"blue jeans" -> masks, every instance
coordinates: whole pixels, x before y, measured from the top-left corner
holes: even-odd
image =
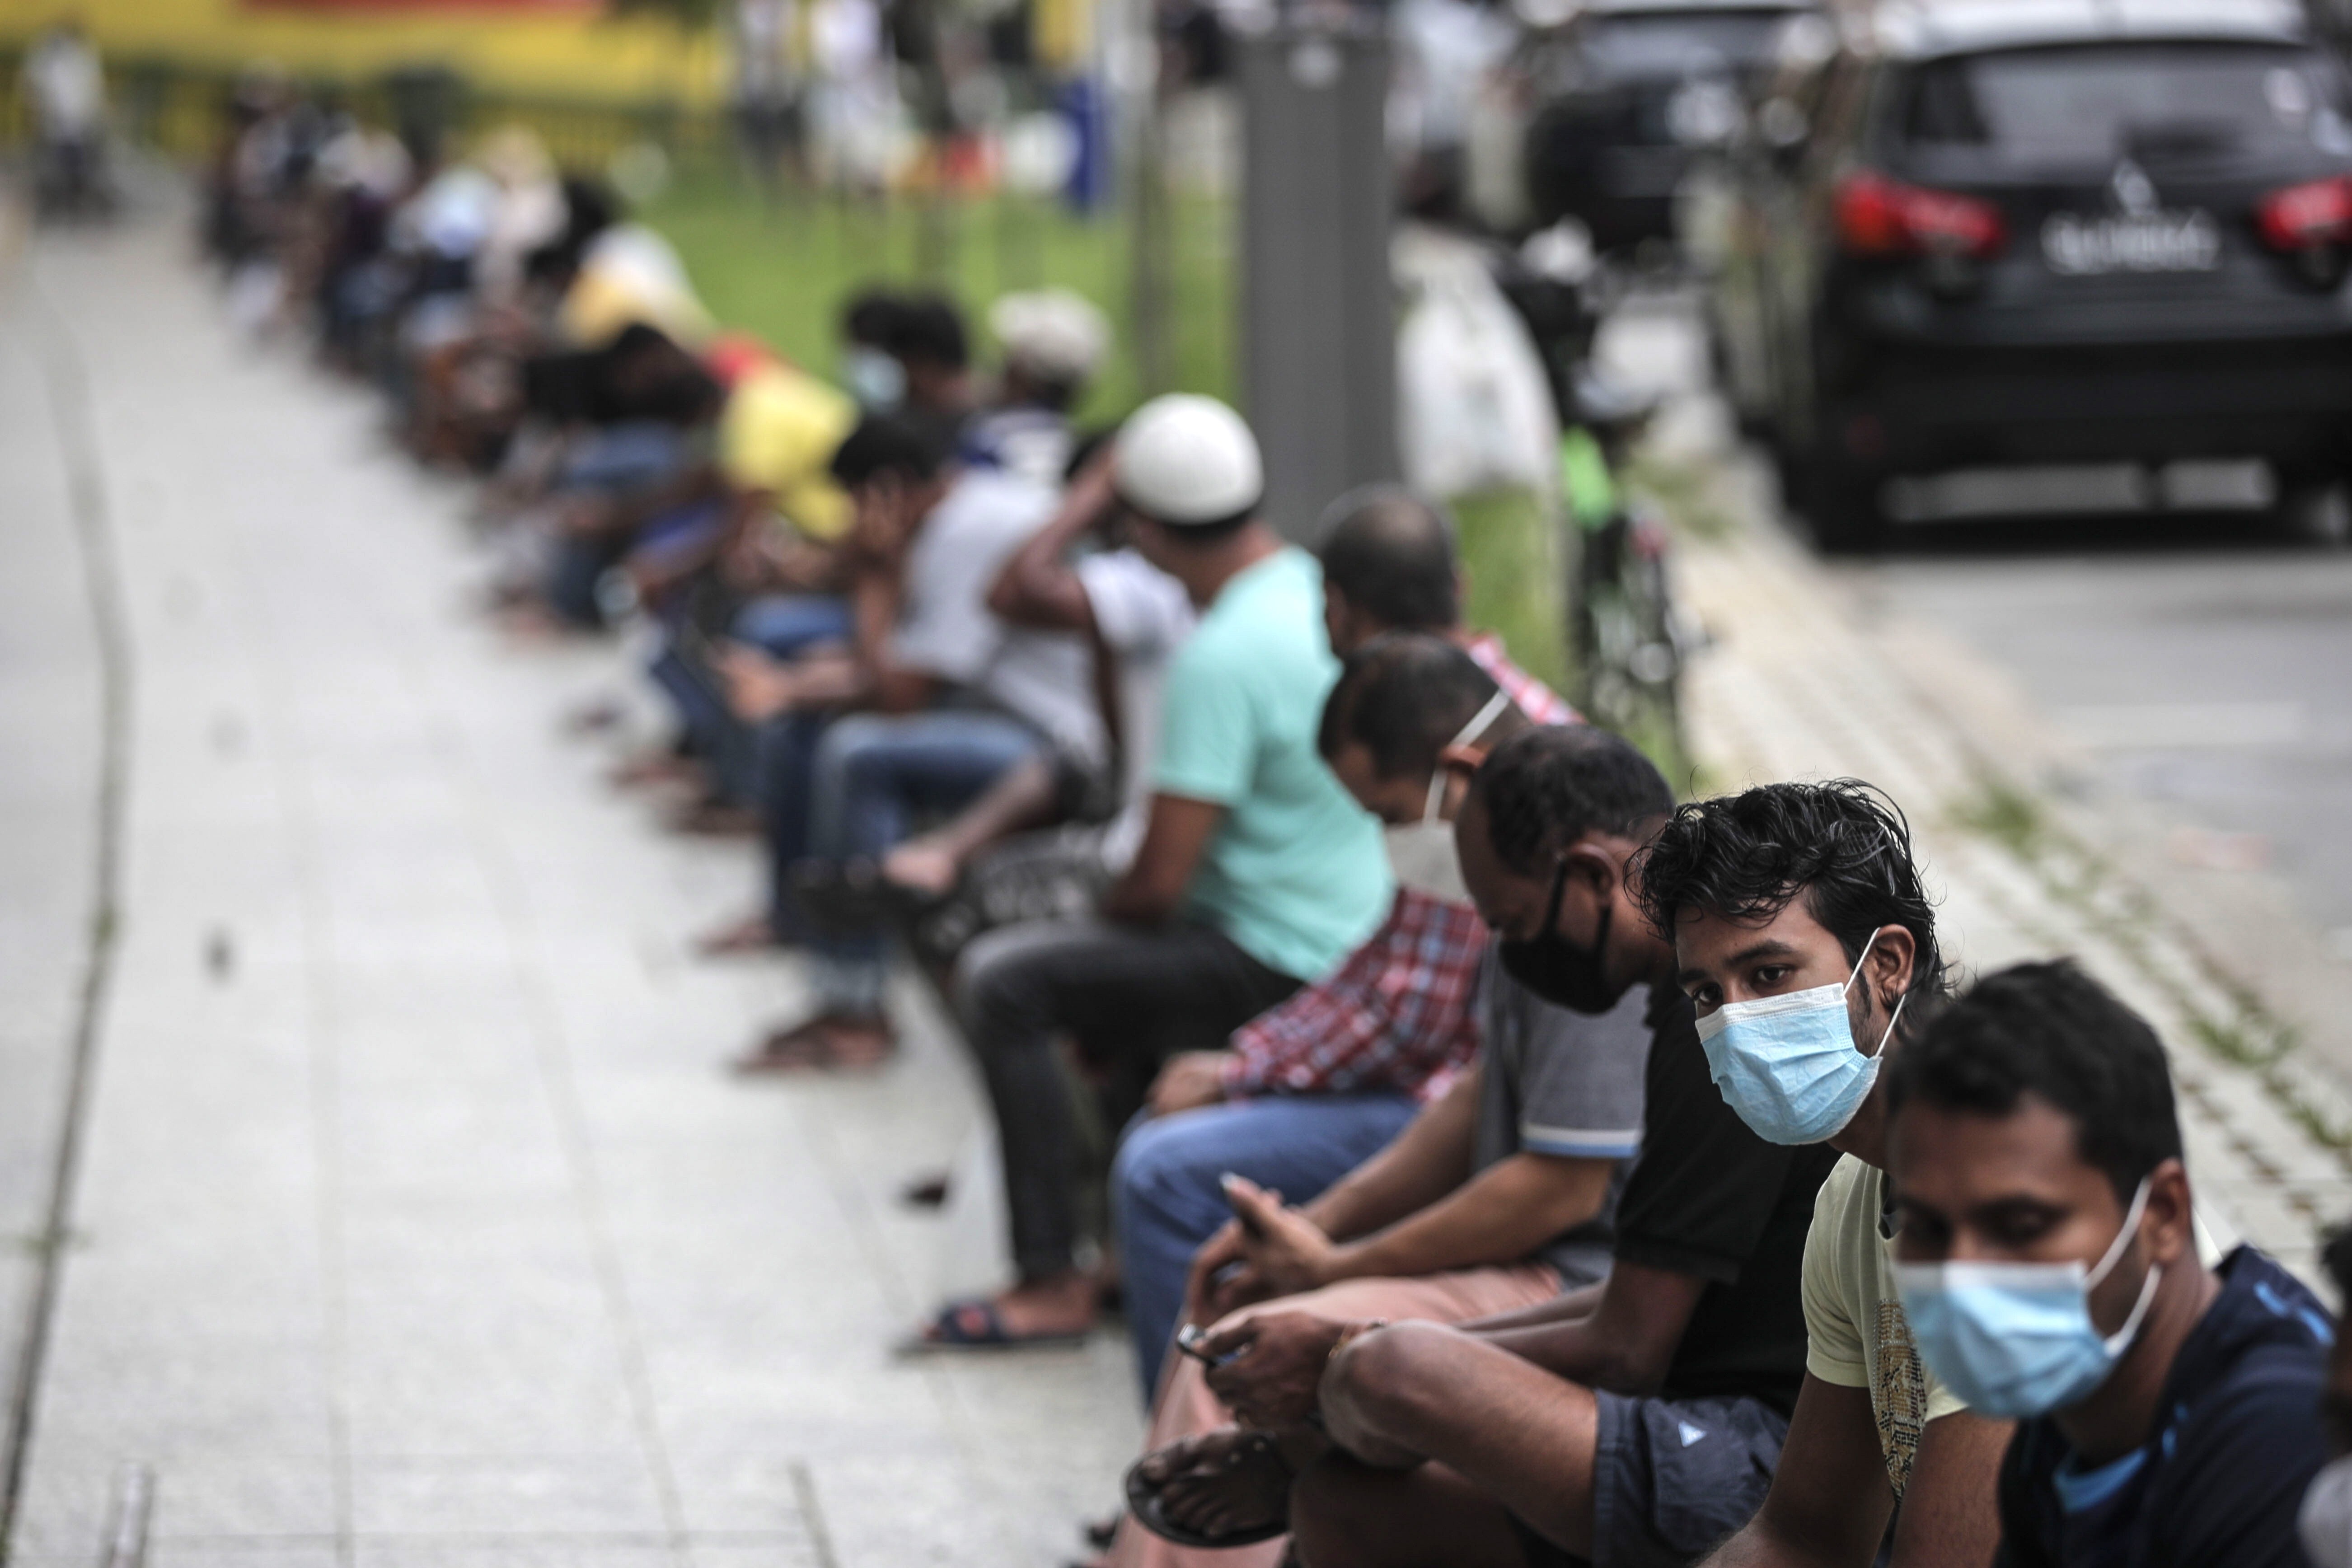
[[[856,858],[877,859],[908,835],[915,815],[947,816],[971,803],[1012,766],[1044,748],[1035,732],[1010,717],[977,710],[939,710],[906,715],[855,714],[837,719],[816,740],[810,765],[805,834],[807,858],[838,865]],[[850,936],[826,935],[811,942],[814,985],[820,1012],[870,1016],[879,1014],[888,956],[885,932],[878,931]]]
[[[1272,1095],[1131,1122],[1112,1166],[1111,1196],[1122,1264],[1126,1307],[1148,1406],[1158,1385],[1162,1363],[1181,1311],[1192,1254],[1233,1215],[1219,1181],[1229,1171],[1281,1194],[1289,1204],[1307,1202],[1391,1142],[1418,1112],[1412,1099],[1398,1094]]]
[[[673,426],[655,421],[633,421],[606,426],[589,434],[565,459],[553,483],[557,491],[587,490],[616,498],[650,489],[677,473],[691,458],[686,436]],[[551,605],[569,623],[586,627],[601,626],[605,617],[595,595],[599,578],[626,554],[632,542],[626,538],[563,538],[557,540],[546,593]]]
[[[679,650],[676,628],[671,628],[649,666],[649,675],[675,705],[693,753],[709,762],[716,795],[747,805],[760,797],[757,733],[729,709],[716,674]],[[819,595],[777,596],[756,599],[738,611],[729,627],[730,637],[760,648],[775,658],[786,659],[816,644],[846,640],[851,632],[851,613],[845,600]]]

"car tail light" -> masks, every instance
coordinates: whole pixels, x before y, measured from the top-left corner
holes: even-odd
[[[2280,251],[2297,251],[2352,241],[2352,180],[2340,177],[2321,180],[2278,190],[2263,198],[2256,207],[2257,225],[2265,242]]]
[[[2007,241],[2007,226],[1999,208],[1990,202],[1952,193],[1909,185],[1867,171],[1848,175],[1838,186],[1835,198],[1836,226],[1843,244],[1850,253],[1864,257],[1955,256],[1980,258],[1999,253]]]

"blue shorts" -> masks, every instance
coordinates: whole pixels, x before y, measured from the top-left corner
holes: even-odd
[[[1637,1399],[1595,1389],[1600,1418],[1594,1465],[1593,1568],[1684,1568],[1748,1523],[1763,1502],[1786,1436],[1787,1417],[1755,1398]],[[1515,1517],[1528,1568],[1564,1568],[1580,1561]]]

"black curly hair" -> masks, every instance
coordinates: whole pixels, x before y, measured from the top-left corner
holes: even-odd
[[[1950,985],[1936,933],[1934,907],[1922,889],[1906,818],[1883,792],[1857,779],[1773,784],[1679,807],[1644,850],[1636,867],[1634,892],[1654,930],[1670,942],[1684,910],[1700,910],[1736,921],[1769,921],[1801,895],[1811,914],[1839,941],[1850,962],[1859,963],[1870,934],[1889,924],[1902,924],[1913,936],[1916,952],[1909,994],[1916,1005],[1945,995]]]
[[[2007,1117],[2029,1093],[2074,1122],[2077,1152],[2106,1176],[2119,1202],[2128,1204],[2142,1180],[2165,1160],[2181,1158],[2183,1148],[2166,1054],[2152,1026],[2070,960],[2021,963],[1986,976],[1938,1012],[1886,1068],[1888,1115],[1912,1101],[1990,1117]]]

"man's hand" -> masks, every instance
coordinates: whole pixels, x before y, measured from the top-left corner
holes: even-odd
[[[1237,1221],[1228,1220],[1196,1250],[1188,1273],[1183,1321],[1204,1328],[1244,1303],[1238,1300],[1226,1304],[1224,1289],[1217,1277],[1222,1271],[1244,1262],[1241,1228]]]
[[[1161,1116],[1217,1103],[1224,1099],[1221,1068],[1234,1055],[1229,1051],[1192,1051],[1176,1054],[1160,1070],[1147,1096],[1152,1113]]]
[[[1317,1407],[1318,1384],[1346,1325],[1302,1310],[1259,1313],[1201,1342],[1201,1351],[1224,1363],[1208,1368],[1207,1385],[1232,1408],[1242,1426],[1276,1431],[1303,1423]]]
[[[729,643],[717,651],[715,668],[726,684],[729,707],[745,723],[758,724],[797,705],[801,698],[793,667],[777,660],[759,649],[743,644]]]
[[[1244,1254],[1255,1279],[1272,1295],[1288,1295],[1317,1288],[1335,1279],[1334,1266],[1339,1249],[1328,1235],[1301,1211],[1283,1206],[1279,1194],[1269,1193],[1242,1176],[1228,1174],[1223,1185],[1242,1228]]]

